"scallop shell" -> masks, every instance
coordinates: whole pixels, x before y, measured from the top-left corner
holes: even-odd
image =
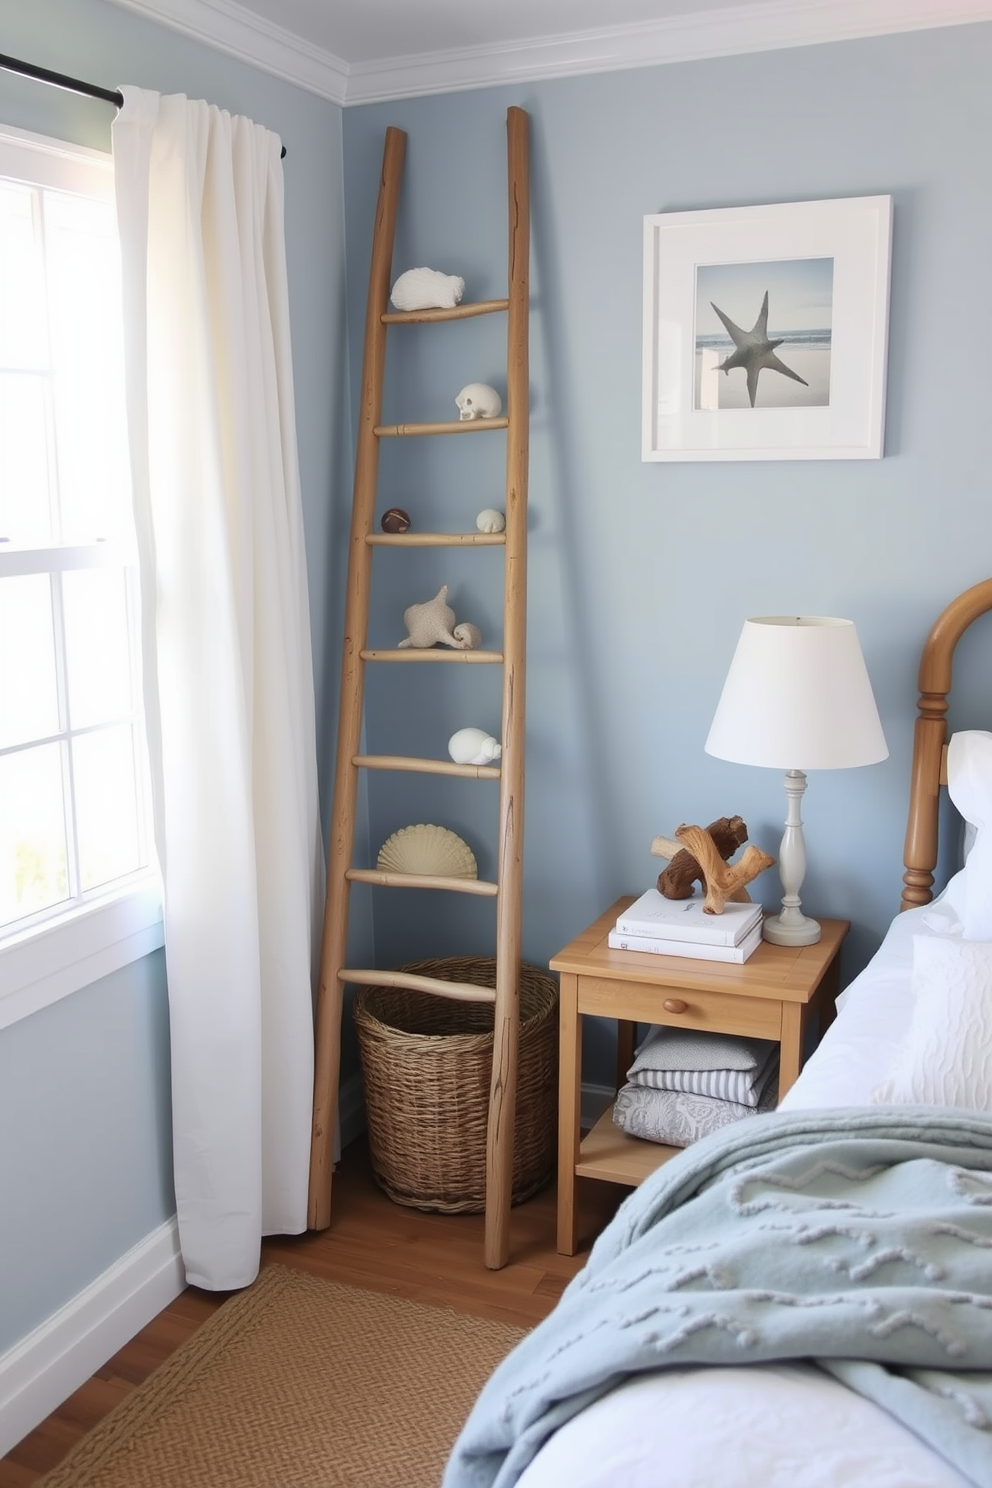
[[[479,512],[476,521],[477,529],[484,533],[495,533],[502,532],[505,528],[505,517],[501,511],[491,508],[486,508]]]
[[[445,877],[478,878],[478,870],[475,857],[467,843],[451,830],[434,824],[417,824],[405,827],[392,834],[381,847],[378,855],[377,866],[380,871]]]

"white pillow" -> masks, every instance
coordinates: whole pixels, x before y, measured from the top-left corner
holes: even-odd
[[[947,765],[949,794],[960,814],[974,829],[974,841],[968,852],[964,875],[964,894],[960,909],[966,940],[992,940],[992,733],[976,730],[953,733],[948,746]]]
[[[992,1112],[992,941],[967,940],[952,936],[917,936],[913,938],[912,988],[915,1000],[908,1027],[889,1075],[872,1093],[872,1103],[948,1105]]]

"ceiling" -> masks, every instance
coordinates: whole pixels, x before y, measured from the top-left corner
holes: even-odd
[[[834,41],[992,19],[992,0],[113,0],[117,4],[150,17],[343,105],[531,80]]]
[[[491,47],[609,27],[650,22],[718,9],[710,0],[487,0],[358,0],[240,0],[244,7],[281,25],[353,65],[391,57],[434,53],[452,49]],[[753,0],[724,0],[719,8],[724,12],[750,4]]]

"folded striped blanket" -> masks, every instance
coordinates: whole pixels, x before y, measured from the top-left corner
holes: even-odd
[[[744,1104],[703,1094],[694,1094],[679,1088],[652,1088],[629,1082],[618,1092],[613,1109],[613,1122],[631,1136],[679,1147],[687,1146],[731,1123],[776,1108],[778,1061],[777,1057],[771,1062],[767,1077],[757,1091],[758,1104]]]

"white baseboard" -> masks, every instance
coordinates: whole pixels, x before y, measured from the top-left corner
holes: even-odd
[[[180,1253],[177,1222],[175,1216],[146,1237],[93,1282],[0,1357],[0,1456],[5,1454],[186,1288]]]

